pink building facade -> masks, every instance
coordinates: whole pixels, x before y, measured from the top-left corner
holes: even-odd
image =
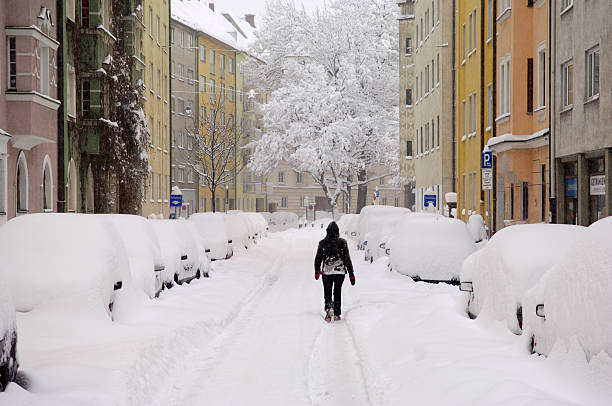
[[[31,213],[56,211],[57,169],[57,110],[60,104],[58,94],[57,56],[59,46],[57,31],[62,21],[57,19],[56,0],[3,0],[0,4],[0,105],[0,225],[16,216]]]

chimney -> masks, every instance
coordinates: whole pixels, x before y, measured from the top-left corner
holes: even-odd
[[[209,8],[214,12],[215,11],[215,7],[214,2],[211,1],[209,4]]]
[[[255,15],[253,14],[247,14],[245,15],[245,19],[254,29],[255,27]]]

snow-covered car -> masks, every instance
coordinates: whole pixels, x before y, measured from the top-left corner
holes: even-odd
[[[344,214],[337,222],[341,234],[351,239],[357,239],[357,226],[359,219],[359,214]]]
[[[559,259],[555,265],[546,272],[537,285],[528,291],[524,299],[525,331],[530,330],[532,335],[532,347],[534,352],[546,355],[550,354],[556,343],[564,344],[567,349],[575,342],[581,347],[589,359],[603,352],[612,357],[612,217],[606,217],[591,225],[574,239],[570,246],[557,252]]]
[[[228,237],[222,213],[209,213],[194,213],[189,218],[195,225],[207,252],[209,259],[213,261],[232,258],[233,254],[232,240]]]
[[[233,241],[233,245],[236,249],[240,248],[248,249],[253,244],[254,230],[252,226],[248,220],[237,212],[230,212],[222,216],[224,221],[226,232],[229,239]]]
[[[109,219],[117,230],[122,239],[129,262],[132,279],[136,287],[140,289],[151,298],[157,297],[164,287],[164,282],[168,283],[172,281],[172,276],[165,268],[161,252],[160,244],[151,222],[140,216],[132,215],[109,214],[105,215],[99,215]]]
[[[177,220],[150,220],[154,230],[160,243],[161,251],[165,269],[171,276],[173,282],[177,284],[187,283],[199,276],[198,272],[200,257],[197,246],[192,233],[189,229],[185,221]],[[166,287],[170,288],[173,284],[166,281]]]
[[[475,244],[464,222],[434,214],[413,213],[403,216],[397,223],[392,234],[392,239],[389,243],[390,255],[389,260],[390,268],[417,281],[458,283],[462,263],[475,249]]]
[[[523,297],[530,288],[536,285],[544,273],[559,262],[562,254],[581,236],[585,229],[579,226],[552,224],[525,224],[507,227],[497,232],[482,249],[467,259],[462,265],[460,290],[467,291],[467,311],[471,318],[475,318],[486,309],[496,319],[506,321],[509,329],[516,334],[521,334],[523,319]]]
[[[406,214],[410,213],[409,209],[391,206],[375,205],[363,207],[359,215],[359,219],[357,223],[357,233],[356,237],[358,242],[358,249],[365,250],[367,245],[376,243],[366,240],[366,234],[376,232],[380,226],[381,222],[386,224],[386,219],[389,218],[397,219]]]
[[[261,213],[245,212],[240,214],[249,219],[253,225],[255,229],[255,235],[256,239],[260,239],[267,235],[268,229],[269,228],[268,223],[264,217]]]
[[[365,247],[365,252],[364,259],[371,263],[378,258],[390,255],[390,247],[388,245],[396,225],[404,215],[411,215],[408,209],[390,211],[383,215],[377,217],[378,221],[377,226],[371,229],[364,238]]]
[[[126,284],[132,285],[129,261],[119,233],[109,220],[102,217],[80,214],[65,214],[45,213],[16,217],[0,228],[0,277],[4,278],[10,291],[17,311],[27,312],[44,303],[57,300],[70,300],[73,306],[81,306],[91,312],[99,313],[103,312],[112,317],[112,309],[116,292]]]
[[[474,240],[474,242],[479,243],[484,242],[488,238],[484,220],[480,214],[474,214],[469,217],[467,224],[468,229]]]
[[[197,263],[196,278],[205,277],[209,277],[211,269],[211,262],[208,254],[204,244],[204,241],[198,231],[194,223],[181,218],[179,221],[184,225],[186,233],[191,236],[192,241],[195,245],[196,251],[196,256],[195,256]]]
[[[286,230],[290,228],[298,228],[299,219],[296,213],[290,212],[278,211],[280,212],[275,212],[270,215],[270,219],[268,221],[271,231],[282,231]]]
[[[0,392],[4,391],[9,382],[14,381],[18,370],[17,347],[17,330],[16,325],[15,310],[11,296],[6,283],[1,277],[0,280]]]

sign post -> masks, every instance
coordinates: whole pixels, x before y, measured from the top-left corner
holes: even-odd
[[[487,217],[488,233],[490,238],[491,228],[491,215],[492,211],[491,204],[491,191],[493,188],[493,155],[491,151],[486,151],[482,153],[481,167],[482,189],[487,191]]]

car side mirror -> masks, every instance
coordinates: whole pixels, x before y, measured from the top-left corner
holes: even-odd
[[[355,232],[351,232],[350,234],[351,236],[355,236],[358,234]]]
[[[385,243],[381,243],[379,246],[379,248],[384,249],[385,249],[386,244]]]
[[[117,281],[114,285],[114,291],[120,290],[122,287],[122,281]]]
[[[536,306],[536,314],[538,317],[545,318],[545,313],[544,304],[539,304],[537,305]]]
[[[473,287],[472,282],[460,282],[460,286],[459,287],[460,291],[469,292],[473,292]]]
[[[386,255],[389,256],[390,254],[390,250],[388,247],[385,251]]]

